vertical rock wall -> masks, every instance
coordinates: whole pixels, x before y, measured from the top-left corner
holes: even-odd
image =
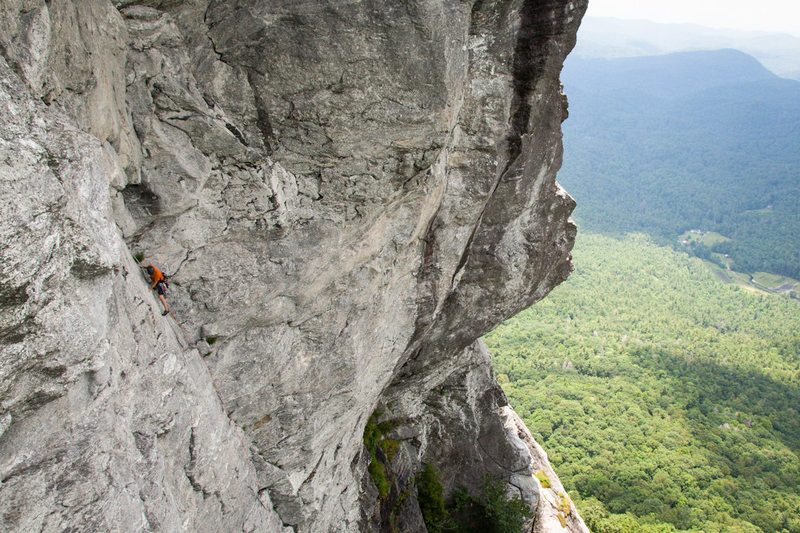
[[[493,379],[489,357],[476,338],[540,298],[570,273],[569,255],[575,230],[568,218],[574,202],[554,183],[561,156],[560,128],[567,106],[557,78],[585,7],[585,0],[458,1],[123,0],[9,0],[0,7],[0,101],[3,124],[0,167],[3,228],[0,341],[0,512],[12,530],[110,529],[139,530],[350,531],[381,527],[387,504],[371,497],[361,434],[376,405],[387,406],[406,462],[394,490],[400,490],[423,461],[437,464],[446,487],[475,486],[487,471],[507,480],[532,506],[538,499],[529,453],[509,428],[505,397]],[[140,252],[170,275],[170,302],[178,322],[161,315],[130,255]]]
[[[255,470],[213,390],[210,376],[196,350],[187,350],[172,324],[160,312],[115,225],[109,200],[109,177],[115,174],[116,160],[97,138],[79,130],[71,119],[31,97],[4,60],[0,58],[0,159],[2,284],[0,294],[0,516],[3,531],[219,531],[224,530],[277,531],[282,527],[266,493],[261,493]]]

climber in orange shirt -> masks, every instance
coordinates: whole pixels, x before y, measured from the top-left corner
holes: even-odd
[[[165,298],[167,286],[166,276],[158,269],[152,265],[148,265],[147,267],[143,267],[147,272],[152,282],[152,283],[149,289],[153,291],[154,287],[157,290],[158,296],[164,307],[162,315],[166,316],[169,312],[169,308]]]

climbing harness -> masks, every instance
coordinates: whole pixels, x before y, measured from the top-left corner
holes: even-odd
[[[229,411],[226,406],[219,388],[208,364],[205,359],[196,348],[198,340],[192,341],[191,337],[179,320],[170,306],[168,313],[183,333],[183,338],[187,348],[194,348],[204,365],[224,413],[229,420],[240,442],[248,457],[250,456],[250,451],[243,438],[240,432],[239,426],[234,422]],[[133,257],[138,266],[141,267],[141,262],[134,255]],[[165,283],[168,275],[162,273]],[[140,272],[143,269],[139,268]],[[176,337],[180,338],[177,334]]]

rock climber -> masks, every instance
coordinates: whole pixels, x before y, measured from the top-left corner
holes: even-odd
[[[164,307],[163,316],[166,316],[169,312],[169,308],[165,298],[167,285],[166,284],[166,278],[162,272],[151,264],[143,268],[144,268],[152,281],[152,283],[149,289],[151,290],[156,289],[158,296]]]

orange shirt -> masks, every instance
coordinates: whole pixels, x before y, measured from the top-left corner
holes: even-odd
[[[153,274],[149,274],[150,277],[152,281],[156,283],[164,280],[164,277],[161,271],[152,265],[148,265],[148,269],[151,266],[154,270]]]

